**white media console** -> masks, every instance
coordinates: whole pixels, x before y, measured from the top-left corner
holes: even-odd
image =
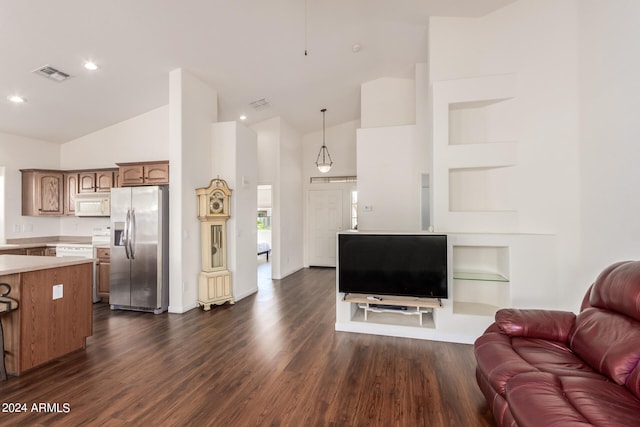
[[[379,295],[346,294],[339,292],[338,264],[336,271],[336,330],[351,332],[465,343],[472,343],[493,321],[496,310],[504,307],[537,308],[558,308],[549,305],[555,300],[549,297],[558,293],[555,263],[555,239],[553,235],[521,234],[447,233],[448,298],[437,301],[431,306],[422,302],[408,303],[402,299],[411,297],[395,297]],[[412,307],[418,306],[419,310],[406,310],[413,315],[400,315],[397,310],[372,309],[371,305],[376,303]],[[369,300],[367,296],[381,296],[383,301]]]

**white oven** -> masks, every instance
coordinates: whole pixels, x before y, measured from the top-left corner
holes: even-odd
[[[73,257],[96,258],[96,245],[102,245],[109,244],[110,240],[110,227],[105,227],[103,228],[94,228],[92,232],[91,243],[60,243],[56,245],[56,257]],[[93,264],[93,303],[102,301],[98,296],[97,291],[97,259]]]
[[[56,245],[56,257],[71,257],[94,258],[94,248],[93,244],[75,243],[62,243]],[[97,295],[96,264],[94,261],[93,266],[93,281],[92,285],[93,289],[93,302],[99,302],[100,300]]]

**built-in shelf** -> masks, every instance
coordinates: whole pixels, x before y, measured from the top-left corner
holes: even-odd
[[[417,326],[424,326],[424,316],[428,315],[431,319],[429,324],[433,323],[433,309],[442,307],[441,301],[434,298],[424,298],[404,296],[376,296],[364,294],[345,294],[344,301],[356,304],[358,308],[354,314],[354,318],[359,316],[361,311],[363,321],[375,320],[377,319],[385,323],[389,323],[389,316],[397,316],[395,319],[391,318],[392,323],[398,323],[399,318],[406,316],[416,316],[418,319]],[[379,305],[383,305],[391,307],[406,307],[406,310],[379,307]],[[375,317],[376,314],[381,315],[387,315]]]
[[[350,293],[344,296],[344,301],[353,303],[374,304],[381,304],[412,307],[433,308],[440,308],[442,305],[439,299],[433,298],[425,298],[405,296],[389,296],[383,295],[381,296],[364,294]],[[375,300],[368,299],[371,297],[379,298]]]
[[[495,99],[467,102],[455,102],[449,104],[449,135],[448,145],[482,144],[493,141],[508,140],[516,133],[513,125],[517,122],[514,116],[516,109],[514,108],[515,98],[506,98],[504,99]]]
[[[498,309],[509,305],[511,290],[509,278],[509,247],[505,246],[476,245],[453,245],[452,249],[453,255],[453,277],[452,288],[454,314],[461,314],[485,316],[493,316]]]
[[[421,323],[413,316],[400,315],[396,312],[386,311],[368,311],[366,321],[365,318],[365,309],[358,307],[355,311],[351,319],[352,322],[364,324],[372,324],[397,327],[403,327],[416,328],[416,330],[435,330],[435,325],[434,316],[432,311],[428,312],[424,311],[421,312]]]
[[[453,277],[454,280],[461,280],[484,281],[505,282],[509,282],[509,279],[500,274],[495,273],[479,272],[464,272],[460,271],[456,272],[454,270]]]
[[[519,174],[523,172],[518,169],[520,153],[518,135],[518,119],[517,81],[515,73],[433,82],[432,90],[433,132],[432,172],[434,184],[431,189],[432,221],[436,227],[464,232],[479,232],[513,233],[518,231],[518,214],[520,206]]]
[[[481,303],[471,302],[461,302],[454,302],[453,307],[453,313],[456,314],[468,315],[485,316],[494,316],[496,312],[501,308],[495,305]]]

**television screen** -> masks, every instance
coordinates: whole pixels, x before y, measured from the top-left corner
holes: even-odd
[[[372,234],[346,233],[338,235],[338,283],[339,292],[348,293],[358,293],[374,295],[387,295],[444,298],[448,298],[447,277],[447,235],[419,234]]]

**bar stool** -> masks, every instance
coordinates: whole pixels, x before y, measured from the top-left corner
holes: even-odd
[[[0,283],[0,316],[18,309],[18,301],[7,296],[11,293],[11,286],[6,283]],[[6,381],[7,379],[5,364],[4,337],[2,323],[0,319],[0,356],[1,354],[0,363],[0,381]]]

